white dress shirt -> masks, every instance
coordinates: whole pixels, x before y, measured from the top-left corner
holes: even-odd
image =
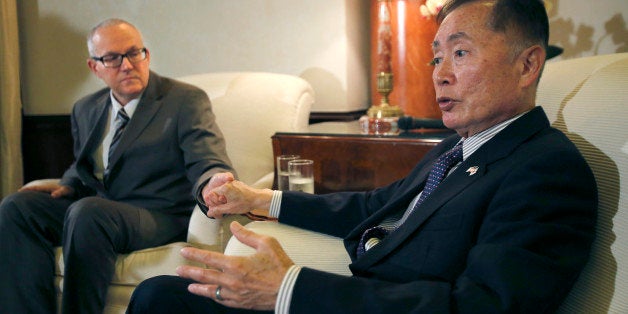
[[[94,161],[94,175],[102,182],[104,171],[108,165],[109,148],[111,144],[115,131],[114,124],[118,111],[123,107],[130,119],[131,119],[141,98],[141,96],[128,102],[125,106],[122,106],[115,98],[110,91],[110,96],[112,104],[108,112],[109,118],[109,123],[106,124],[103,133],[105,135],[101,143],[93,153],[92,157]]]

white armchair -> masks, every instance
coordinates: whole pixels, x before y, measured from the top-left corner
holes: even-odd
[[[249,185],[261,188],[271,188],[274,174],[274,165],[271,141],[271,136],[278,131],[302,132],[307,130],[310,108],[314,101],[314,93],[312,87],[304,80],[295,76],[281,74],[254,72],[225,72],[193,75],[179,78],[180,80],[197,86],[206,91],[211,100],[216,119],[224,135],[227,147],[227,152],[241,180]],[[180,256],[179,249],[188,246],[202,247],[223,252],[230,234],[227,221],[212,220],[204,216],[199,209],[195,208],[189,226],[187,242],[180,242],[120,255],[116,262],[115,273],[108,292],[105,313],[124,313],[131,295],[136,286],[145,279],[161,274],[173,274],[178,265],[190,263]],[[56,284],[59,301],[61,297],[64,266],[60,247],[56,253]],[[241,216],[233,216],[229,220],[239,219],[243,223],[249,222],[248,218]]]

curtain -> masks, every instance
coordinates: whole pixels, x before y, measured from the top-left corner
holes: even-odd
[[[19,47],[17,12],[16,0],[0,0],[0,198],[4,197],[13,192],[23,184],[21,145],[21,108],[20,92]]]

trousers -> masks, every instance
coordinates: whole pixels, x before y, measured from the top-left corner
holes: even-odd
[[[195,281],[181,277],[164,275],[151,278],[144,281],[136,288],[131,298],[129,306],[127,310],[127,314],[138,314],[142,313],[159,314],[168,314],[172,313],[183,314],[242,314],[265,313],[272,314],[272,311],[259,311],[233,308],[227,307],[215,302],[211,299],[193,294],[187,290],[187,286]]]
[[[107,290],[113,276],[117,255],[185,239],[190,215],[170,215],[94,196],[76,200],[66,198],[54,199],[47,193],[27,191],[8,195],[0,204],[0,309],[7,313],[56,313],[58,308],[54,284],[55,272],[55,247],[62,246],[64,262],[63,293],[61,308],[63,313],[102,313],[105,303]]]

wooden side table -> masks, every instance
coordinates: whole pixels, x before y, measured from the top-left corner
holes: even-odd
[[[315,190],[317,194],[342,191],[363,191],[386,185],[405,176],[428,151],[453,132],[448,130],[420,130],[393,136],[364,135],[360,133],[359,125],[357,121],[349,122],[327,122],[311,125],[309,133],[276,133],[272,138],[274,157],[284,154],[296,154],[306,159],[314,159]]]

